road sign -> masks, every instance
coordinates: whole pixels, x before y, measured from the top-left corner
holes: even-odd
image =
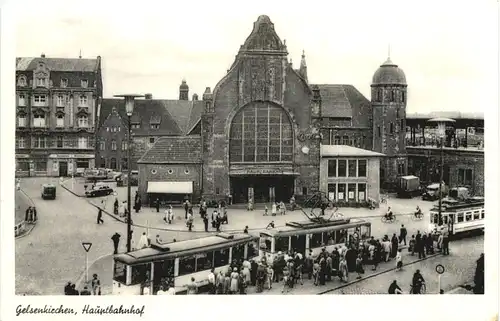
[[[443,274],[445,271],[445,269],[443,265],[439,264],[437,265],[436,266],[436,272],[439,274]]]
[[[86,252],[90,252],[89,251],[92,245],[92,243],[88,242],[82,242],[82,245]]]

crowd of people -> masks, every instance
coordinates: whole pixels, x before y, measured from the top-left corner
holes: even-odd
[[[79,291],[76,289],[76,285],[74,283],[70,282],[67,283],[64,288],[64,294],[67,295],[101,295],[101,284],[100,279],[99,279],[97,274],[93,274],[93,277],[89,284],[84,286],[83,290]],[[88,285],[90,285],[90,291],[88,286]]]
[[[25,221],[28,223],[35,223],[37,220],[37,212],[36,207],[29,206],[26,210],[25,213]]]

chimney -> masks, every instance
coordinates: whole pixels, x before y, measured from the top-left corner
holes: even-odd
[[[198,100],[198,96],[195,92],[192,97],[193,102],[194,101],[197,101]]]
[[[45,58],[46,57],[44,53],[42,53],[41,56],[41,58]]]
[[[152,100],[153,98],[153,97],[152,93],[146,93],[145,95],[145,99],[148,100]]]

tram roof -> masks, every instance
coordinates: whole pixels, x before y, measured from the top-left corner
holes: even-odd
[[[298,231],[302,231],[306,234],[313,233],[320,233],[329,231],[336,230],[346,229],[363,225],[371,225],[371,223],[367,221],[359,219],[350,219],[349,223],[336,225],[321,224],[319,223],[310,227],[298,227],[288,226],[280,227],[260,232],[262,234],[267,235],[272,237],[277,236],[289,236],[297,234]]]
[[[155,261],[160,261],[165,259],[191,255],[201,252],[212,251],[224,247],[230,247],[254,240],[258,240],[258,237],[247,234],[240,233],[238,234],[230,234],[231,238],[226,237],[227,234],[222,233],[217,235],[200,238],[164,244],[160,245],[154,244],[154,247],[150,247],[126,253],[115,255],[114,260],[128,264],[137,264]]]

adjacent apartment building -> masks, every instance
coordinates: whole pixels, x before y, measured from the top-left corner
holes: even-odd
[[[40,57],[32,58],[16,58],[16,176],[68,176],[76,172],[78,168],[95,168],[95,134],[97,110],[102,97],[101,56],[94,59],[72,58],[48,58],[43,53]]]

